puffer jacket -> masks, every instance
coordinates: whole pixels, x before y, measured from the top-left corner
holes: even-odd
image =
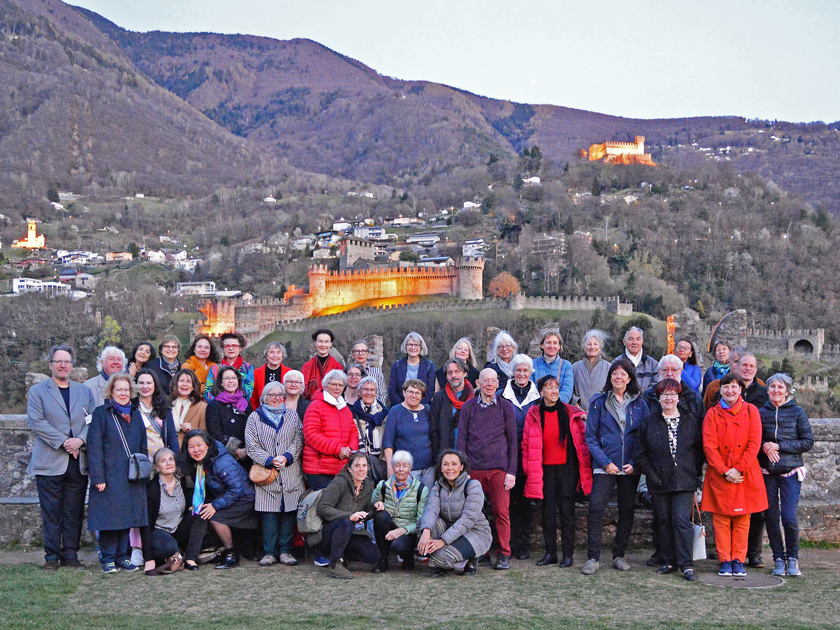
[[[591,455],[593,467],[603,469],[611,462],[620,469],[627,464],[634,465],[633,458],[638,429],[642,420],[649,412],[648,406],[641,394],[628,404],[624,431],[623,434],[617,421],[606,409],[607,393],[602,393],[591,399],[586,426],[586,443]]]
[[[394,489],[394,476],[379,482],[374,490],[372,499],[374,503],[381,501],[385,506],[385,511],[390,514],[396,526],[405,528],[408,534],[416,534],[417,525],[425,509],[429,495],[429,489],[417,479],[412,477],[411,483],[401,499],[397,499]]]
[[[511,378],[506,384],[501,395],[513,405],[517,428],[517,443],[521,444],[523,437],[523,433],[526,417],[530,408],[540,401],[540,395],[535,384],[529,380],[530,388],[522,402],[519,402],[512,388],[514,382]],[[520,462],[521,460],[521,451],[520,453]]]
[[[680,419],[677,431],[677,445],[675,458],[671,455],[668,426],[658,405],[649,415],[644,418],[639,429],[634,460],[640,472],[647,476],[648,487],[651,493],[659,494],[671,492],[693,492],[697,489],[704,459],[702,440],[702,429],[694,416],[680,411]]]
[[[342,447],[349,447],[351,451],[357,451],[359,447],[359,434],[349,406],[345,406],[341,410],[325,401],[321,391],[316,391],[305,413],[303,423],[304,447],[302,453],[302,463],[304,474],[314,474],[337,475],[347,461],[338,457]]]
[[[213,497],[211,503],[217,511],[228,507],[240,500],[247,500],[253,504],[255,500],[255,491],[246,471],[227,451],[222,443],[216,442],[219,453],[205,468],[205,485],[208,497]]]
[[[450,488],[449,483],[445,478],[441,477],[430,491],[427,504],[420,521],[420,529],[433,531],[438,518],[442,519],[448,528],[440,538],[448,545],[463,536],[467,539],[478,557],[487,552],[492,544],[492,533],[488,522],[482,511],[484,505],[485,497],[481,484],[476,480],[470,479],[467,473],[462,473],[456,481],[454,488]]]
[[[705,416],[706,412],[701,396],[684,381],[682,380],[681,385],[682,390],[679,395],[679,399],[677,407],[681,415],[689,415],[693,416],[702,433],[702,423]],[[648,405],[651,414],[660,409],[660,403],[658,398],[655,393],[655,386],[645,391],[643,395]]]
[[[760,466],[772,474],[784,474],[804,465],[803,454],[813,448],[814,442],[812,430],[806,412],[791,398],[777,408],[769,401],[759,409],[762,426],[761,449],[758,456]],[[770,462],[763,450],[764,444],[768,442],[778,443],[779,447],[779,461],[775,463]]]
[[[353,479],[349,471],[345,466],[335,477],[324,490],[318,504],[317,513],[326,523],[342,518],[347,518],[357,512],[374,512],[372,497],[375,484],[370,478],[365,477],[358,495],[355,494]],[[354,530],[353,535],[369,536],[366,528]]]
[[[535,499],[543,499],[543,457],[544,453],[543,436],[543,429],[540,417],[540,407],[537,403],[529,409],[526,419],[522,442],[522,469],[526,477],[524,492],[525,497]],[[592,484],[592,461],[585,439],[585,428],[583,417],[587,414],[578,408],[563,403],[569,416],[570,432],[577,456],[579,467],[579,488],[587,495],[591,494]]]

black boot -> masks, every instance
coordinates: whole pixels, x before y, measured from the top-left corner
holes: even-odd
[[[226,550],[223,559],[220,563],[215,566],[215,569],[229,569],[234,567],[239,564],[239,558],[237,553],[233,550]]]

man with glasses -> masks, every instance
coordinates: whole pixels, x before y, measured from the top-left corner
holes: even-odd
[[[84,385],[71,381],[70,376],[75,358],[73,348],[64,344],[51,347],[47,357],[52,377],[32,387],[28,392],[27,415],[29,424],[36,438],[27,472],[35,476],[40,505],[45,552],[45,571],[55,571],[61,566],[85,568],[77,557],[82,529],[85,497],[88,480],[84,449],[91,415],[96,405],[92,391]]]
[[[383,372],[381,368],[373,366],[368,363],[370,356],[370,348],[364,340],[359,340],[353,346],[351,353],[352,362],[356,363],[364,367],[367,376],[372,378],[376,381],[377,387],[377,398],[383,406],[388,407],[388,394]]]
[[[253,392],[255,383],[254,369],[252,365],[244,361],[241,355],[247,344],[244,336],[238,333],[223,333],[220,338],[224,356],[219,364],[215,365],[210,369],[205,386],[205,398],[209,403],[213,398],[212,390],[219,371],[222,366],[230,366],[237,370],[241,377],[241,387],[246,399],[250,398]]]

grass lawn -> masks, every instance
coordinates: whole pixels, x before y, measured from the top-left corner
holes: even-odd
[[[247,628],[274,627],[321,628],[443,628],[512,630],[538,628],[830,628],[838,626],[837,601],[840,584],[837,550],[804,550],[802,556],[803,576],[776,588],[756,590],[717,588],[688,583],[676,575],[659,576],[644,566],[645,552],[628,555],[634,570],[623,574],[606,567],[609,553],[607,549],[601,571],[589,578],[578,573],[583,554],[578,550],[577,566],[567,570],[535,567],[534,561],[512,561],[512,570],[498,573],[482,566],[476,576],[430,579],[424,566],[412,574],[396,569],[385,575],[371,575],[369,566],[350,563],[358,578],[352,581],[333,580],[307,562],[297,567],[274,566],[263,570],[250,561],[231,571],[215,571],[205,566],[200,572],[150,578],[139,573],[104,576],[96,568],[86,571],[63,570],[49,575],[33,564],[0,564],[0,628]],[[717,566],[713,561],[698,562],[699,572],[708,572]]]

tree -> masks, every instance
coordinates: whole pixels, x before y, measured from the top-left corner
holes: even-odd
[[[116,319],[109,315],[107,315],[104,320],[103,326],[100,332],[100,340],[98,346],[100,351],[107,346],[119,346],[121,342],[121,328]]]
[[[399,255],[399,260],[405,262],[410,262],[415,263],[420,260],[420,256],[415,252],[411,250],[402,250]]]
[[[492,279],[488,288],[491,295],[495,297],[507,298],[521,292],[521,287],[519,282],[514,276],[507,272],[501,272]]]
[[[133,242],[128,245],[128,250],[132,255],[134,259],[138,259],[140,256],[140,249],[138,245]]]
[[[50,186],[47,191],[47,198],[49,202],[54,203],[59,203],[60,200],[58,192],[55,186]]]

